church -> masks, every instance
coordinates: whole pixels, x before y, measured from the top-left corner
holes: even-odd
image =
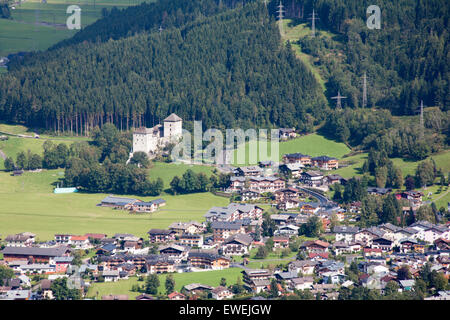
[[[133,131],[133,152],[144,152],[151,157],[155,155],[159,149],[163,147],[170,142],[174,142],[182,136],[182,119],[174,113],[173,113],[163,120],[163,125],[159,124],[151,128],[138,128]]]

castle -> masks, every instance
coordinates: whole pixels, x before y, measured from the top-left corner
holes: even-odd
[[[182,119],[174,113],[173,113],[163,120],[163,125],[159,124],[151,128],[139,128],[134,130],[133,135],[133,152],[144,152],[151,157],[155,155],[159,149],[171,141],[175,141],[182,136]]]

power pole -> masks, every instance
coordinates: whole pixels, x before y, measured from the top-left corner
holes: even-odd
[[[423,100],[421,100],[420,111],[420,119],[421,137],[420,137],[423,141],[424,137],[424,124],[423,111],[424,109]]]
[[[340,95],[340,91],[338,91],[338,95],[337,96],[330,98],[336,100],[337,100],[336,109],[341,109],[342,107],[342,99],[344,99],[348,98]]]
[[[363,79],[363,99],[362,104],[363,108],[366,108],[367,106],[367,79],[366,72],[364,72]]]
[[[284,15],[283,6],[281,0],[278,6],[278,12],[277,10],[279,22],[280,33],[282,37],[284,33],[283,28],[283,13]]]
[[[160,33],[161,34],[163,30],[162,25],[160,25],[159,29],[158,29]]]
[[[311,36],[312,37],[314,38],[315,36],[315,21],[320,18],[317,18],[316,15],[314,8],[310,18],[307,19],[312,21],[311,28],[312,29]]]

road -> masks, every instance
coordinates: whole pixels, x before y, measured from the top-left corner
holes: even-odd
[[[330,203],[331,202],[328,198],[324,196],[319,193],[315,192],[305,188],[299,187],[297,188],[304,192],[311,195],[312,196],[319,200],[320,204],[322,205],[326,205]]]

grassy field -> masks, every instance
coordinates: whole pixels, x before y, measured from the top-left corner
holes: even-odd
[[[356,155],[348,157],[342,158],[339,164],[340,166],[345,163],[345,164],[349,166],[343,167],[342,167],[333,172],[333,173],[338,174],[345,178],[350,178],[354,176],[361,175],[362,173],[361,169],[364,162],[367,158],[368,154],[366,153],[361,153]]]
[[[227,285],[236,284],[238,276],[240,279],[242,269],[236,268],[228,268],[230,269],[200,272],[180,273],[172,274],[175,281],[175,290],[180,291],[183,286],[192,283],[199,283],[215,287],[220,284],[221,278],[225,278],[227,281]],[[134,300],[136,296],[142,294],[138,292],[132,292],[131,289],[133,285],[137,284],[142,287],[146,282],[140,281],[135,277],[126,280],[123,280],[115,282],[103,283],[94,283],[88,292],[88,296],[91,297],[101,299],[101,296],[111,294],[125,294],[129,295],[130,299]],[[159,289],[159,294],[165,294],[165,280],[167,275],[159,275],[160,284]]]
[[[101,18],[101,12],[102,8],[112,9],[115,5],[119,9],[138,4],[145,1],[141,0],[105,0],[101,1],[89,0],[78,0],[73,2],[66,0],[47,0],[47,3],[43,3],[39,0],[28,0],[16,6],[12,11],[12,20],[0,19],[0,56],[3,56],[21,51],[44,50],[58,42],[74,35],[78,30],[68,30],[65,24],[67,19],[71,15],[66,13],[68,6],[73,5],[78,5],[81,9],[81,27],[83,28]],[[154,0],[147,0],[148,3]]]
[[[426,159],[431,159],[431,158],[435,161],[437,168],[441,168],[445,176],[447,177],[447,173],[450,172],[450,150],[445,151],[431,156]],[[405,177],[407,174],[414,175],[416,170],[417,166],[421,161],[409,161],[399,158],[394,158],[393,161],[395,165],[401,168]]]
[[[153,167],[149,169],[149,179],[153,180],[161,177],[164,182],[164,188],[170,188],[170,182],[172,181],[173,177],[177,176],[181,177],[186,171],[186,170],[190,169],[197,173],[203,172],[208,176],[212,175],[212,171],[214,170],[214,167],[199,165],[190,165],[184,164],[170,163],[154,162]]]
[[[279,147],[279,154],[276,158],[280,161],[284,154],[291,153],[300,153],[307,154],[311,156],[318,156],[325,155],[335,157],[339,159],[350,152],[350,149],[344,144],[329,140],[322,136],[317,134],[309,134],[298,138],[283,142],[280,142]],[[249,164],[249,144],[247,143],[234,152],[234,165],[236,166]],[[246,154],[245,163],[240,163],[240,162],[237,156],[238,153],[245,149]],[[270,157],[265,156],[261,157],[258,156],[258,161],[263,160],[268,160]],[[269,140],[268,145],[268,152],[270,156],[271,145]]]
[[[4,235],[27,231],[36,233],[40,240],[46,240],[53,239],[55,233],[83,234],[96,232],[109,234],[122,233],[131,233],[141,237],[146,237],[146,232],[152,228],[165,228],[175,221],[187,221],[191,220],[204,221],[203,216],[211,206],[220,206],[228,204],[228,199],[207,193],[174,196],[166,195],[162,196],[168,203],[159,211],[151,214],[133,215],[125,211],[99,207],[96,206],[107,194],[85,194],[81,193],[69,194],[53,194],[52,191],[57,181],[63,177],[63,170],[50,170],[39,173],[26,172],[23,176],[15,177],[5,172],[0,172],[0,234]],[[136,197],[143,200],[151,200],[157,197]]]

